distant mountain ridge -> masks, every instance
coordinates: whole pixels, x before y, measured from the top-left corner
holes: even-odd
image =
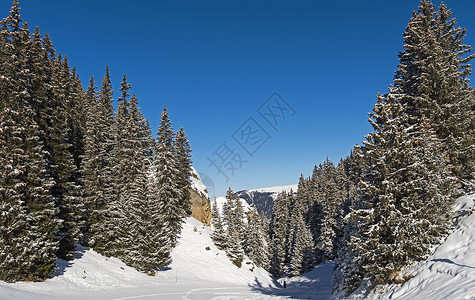
[[[295,184],[294,185],[278,186],[262,188],[246,190],[239,191],[236,193],[239,197],[243,199],[251,206],[255,206],[259,212],[263,212],[269,219],[272,215],[273,207],[274,203],[277,198],[278,194],[282,192],[288,192],[292,191],[296,194],[298,186],[299,185]]]

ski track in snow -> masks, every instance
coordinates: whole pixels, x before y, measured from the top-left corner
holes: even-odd
[[[142,299],[150,297],[161,296],[179,295],[181,295],[181,293],[157,293],[155,294],[148,294],[142,295],[132,296],[117,298],[111,299],[114,300],[127,300],[138,299]]]
[[[94,250],[83,247],[78,247],[78,254],[72,262],[58,260],[59,269],[56,276],[43,282],[19,282],[11,284],[0,282],[0,300],[7,300],[19,299],[50,300],[65,299],[72,300],[92,299],[97,300],[127,300],[172,299],[195,300],[213,299],[220,300],[247,299],[263,300],[272,299],[300,299],[299,288],[295,285],[296,289],[283,289],[264,269],[253,266],[249,260],[245,259],[241,268],[237,268],[229,260],[225,252],[216,248],[212,242],[209,228],[193,218],[187,218],[185,223],[177,246],[172,252],[173,261],[167,270],[157,272],[156,276],[148,276],[129,267],[116,258],[107,258],[98,254]]]

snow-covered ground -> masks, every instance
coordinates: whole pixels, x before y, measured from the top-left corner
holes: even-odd
[[[289,295],[295,299],[299,299],[301,282],[292,284],[292,280],[288,280],[288,288],[284,289],[264,270],[254,266],[250,261],[245,260],[242,267],[238,268],[231,263],[224,252],[217,249],[211,241],[209,228],[193,218],[187,218],[178,245],[172,252],[173,261],[169,269],[158,272],[155,276],[147,276],[127,266],[115,258],[106,258],[87,248],[78,248],[79,252],[73,262],[60,261],[58,275],[44,282],[33,283],[21,282],[9,284],[0,281],[0,299],[4,300],[17,299],[66,299],[70,300],[81,299],[113,299],[117,300],[136,299],[271,299],[289,299]],[[322,267],[321,270],[326,270],[324,277],[328,276],[328,267]],[[320,280],[314,278],[314,284],[318,284]],[[304,291],[306,295],[310,292],[308,288]]]
[[[402,285],[392,286],[382,295],[377,296],[382,299],[414,299],[421,300],[425,299],[429,300],[438,299],[475,299],[475,204],[474,206],[475,195],[459,197],[456,202],[455,207],[455,211],[459,223],[455,231],[447,237],[443,244],[439,246],[433,254],[426,260],[405,271],[405,273],[415,275],[414,277]]]
[[[60,261],[57,276],[44,282],[35,283],[21,282],[10,284],[0,282],[0,300],[25,299],[53,299],[99,299],[119,300],[146,299],[213,299],[217,300],[236,299],[331,299],[331,278],[333,263],[322,264],[310,272],[295,278],[281,278],[278,283],[264,270],[254,266],[250,261],[246,260],[240,269],[230,263],[224,251],[218,250],[211,241],[209,228],[193,218],[187,218],[178,245],[172,252],[173,262],[169,269],[158,272],[155,276],[148,276],[128,267],[115,258],[106,258],[87,248],[78,248],[79,252],[73,262]],[[384,294],[372,293],[369,298],[383,299],[475,299],[475,230],[475,220],[474,205],[475,195],[458,198],[456,206],[459,221],[457,228],[429,258],[405,271],[416,276],[404,284],[385,287]],[[353,298],[368,298],[355,294]],[[287,289],[281,286],[286,280]]]
[[[191,184],[191,187],[195,190],[201,195],[206,197],[209,198],[207,187],[205,185],[202,181],[199,174],[198,173],[194,167],[190,167],[192,168],[192,176],[190,176],[189,180]]]

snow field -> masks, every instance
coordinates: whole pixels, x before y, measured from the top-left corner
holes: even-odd
[[[44,282],[19,282],[11,284],[0,282],[0,300],[26,299],[52,300],[61,299],[73,300],[94,299],[100,300],[167,299],[201,300],[274,299],[331,299],[333,262],[320,265],[310,272],[294,278],[281,278],[277,283],[265,270],[246,263],[250,260],[245,259],[242,267],[238,268],[229,261],[225,252],[217,249],[211,241],[209,228],[193,218],[186,218],[178,245],[172,252],[173,261],[168,269],[160,271],[154,276],[148,276],[127,266],[117,259],[104,257],[89,248],[79,247],[75,260],[71,262],[58,260],[59,269],[56,276]],[[458,224],[455,229],[427,260],[406,269],[403,273],[415,276],[402,285],[383,286],[367,295],[361,293],[353,295],[350,299],[409,299],[414,300],[453,299],[475,299],[475,221],[475,195],[460,197],[456,202],[455,209]],[[286,281],[286,290],[280,286]]]

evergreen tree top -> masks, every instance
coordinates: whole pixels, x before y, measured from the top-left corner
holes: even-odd
[[[230,188],[232,187],[228,187],[228,189],[226,193],[226,199],[230,200],[234,198],[235,196],[235,195],[232,189]]]
[[[95,86],[95,82],[93,76],[91,76],[89,80],[89,84],[88,88],[87,93],[90,93],[91,95],[95,94],[95,91],[97,87]]]
[[[11,28],[10,30],[13,32],[19,32],[20,30],[20,25],[22,21],[20,15],[21,7],[20,9],[19,4],[17,0],[13,0],[13,5],[10,10],[10,16],[6,18],[7,22],[7,23]]]
[[[103,76],[102,81],[102,86],[101,93],[103,98],[110,99],[112,98],[113,91],[112,90],[112,86],[110,78],[109,69],[107,65],[106,68],[106,74]]]
[[[173,144],[174,134],[172,126],[167,109],[165,105],[163,110],[161,114],[161,119],[159,127],[157,133],[157,146],[162,148],[165,149],[165,148],[170,150],[173,148]]]
[[[131,84],[127,83],[126,76],[124,73],[123,80],[121,83],[121,87],[119,89],[122,93],[122,95],[118,98],[118,102],[127,104],[128,100],[130,96],[127,91],[131,88]],[[107,76],[109,75],[107,71],[106,77]],[[105,70],[108,71],[108,68]]]

